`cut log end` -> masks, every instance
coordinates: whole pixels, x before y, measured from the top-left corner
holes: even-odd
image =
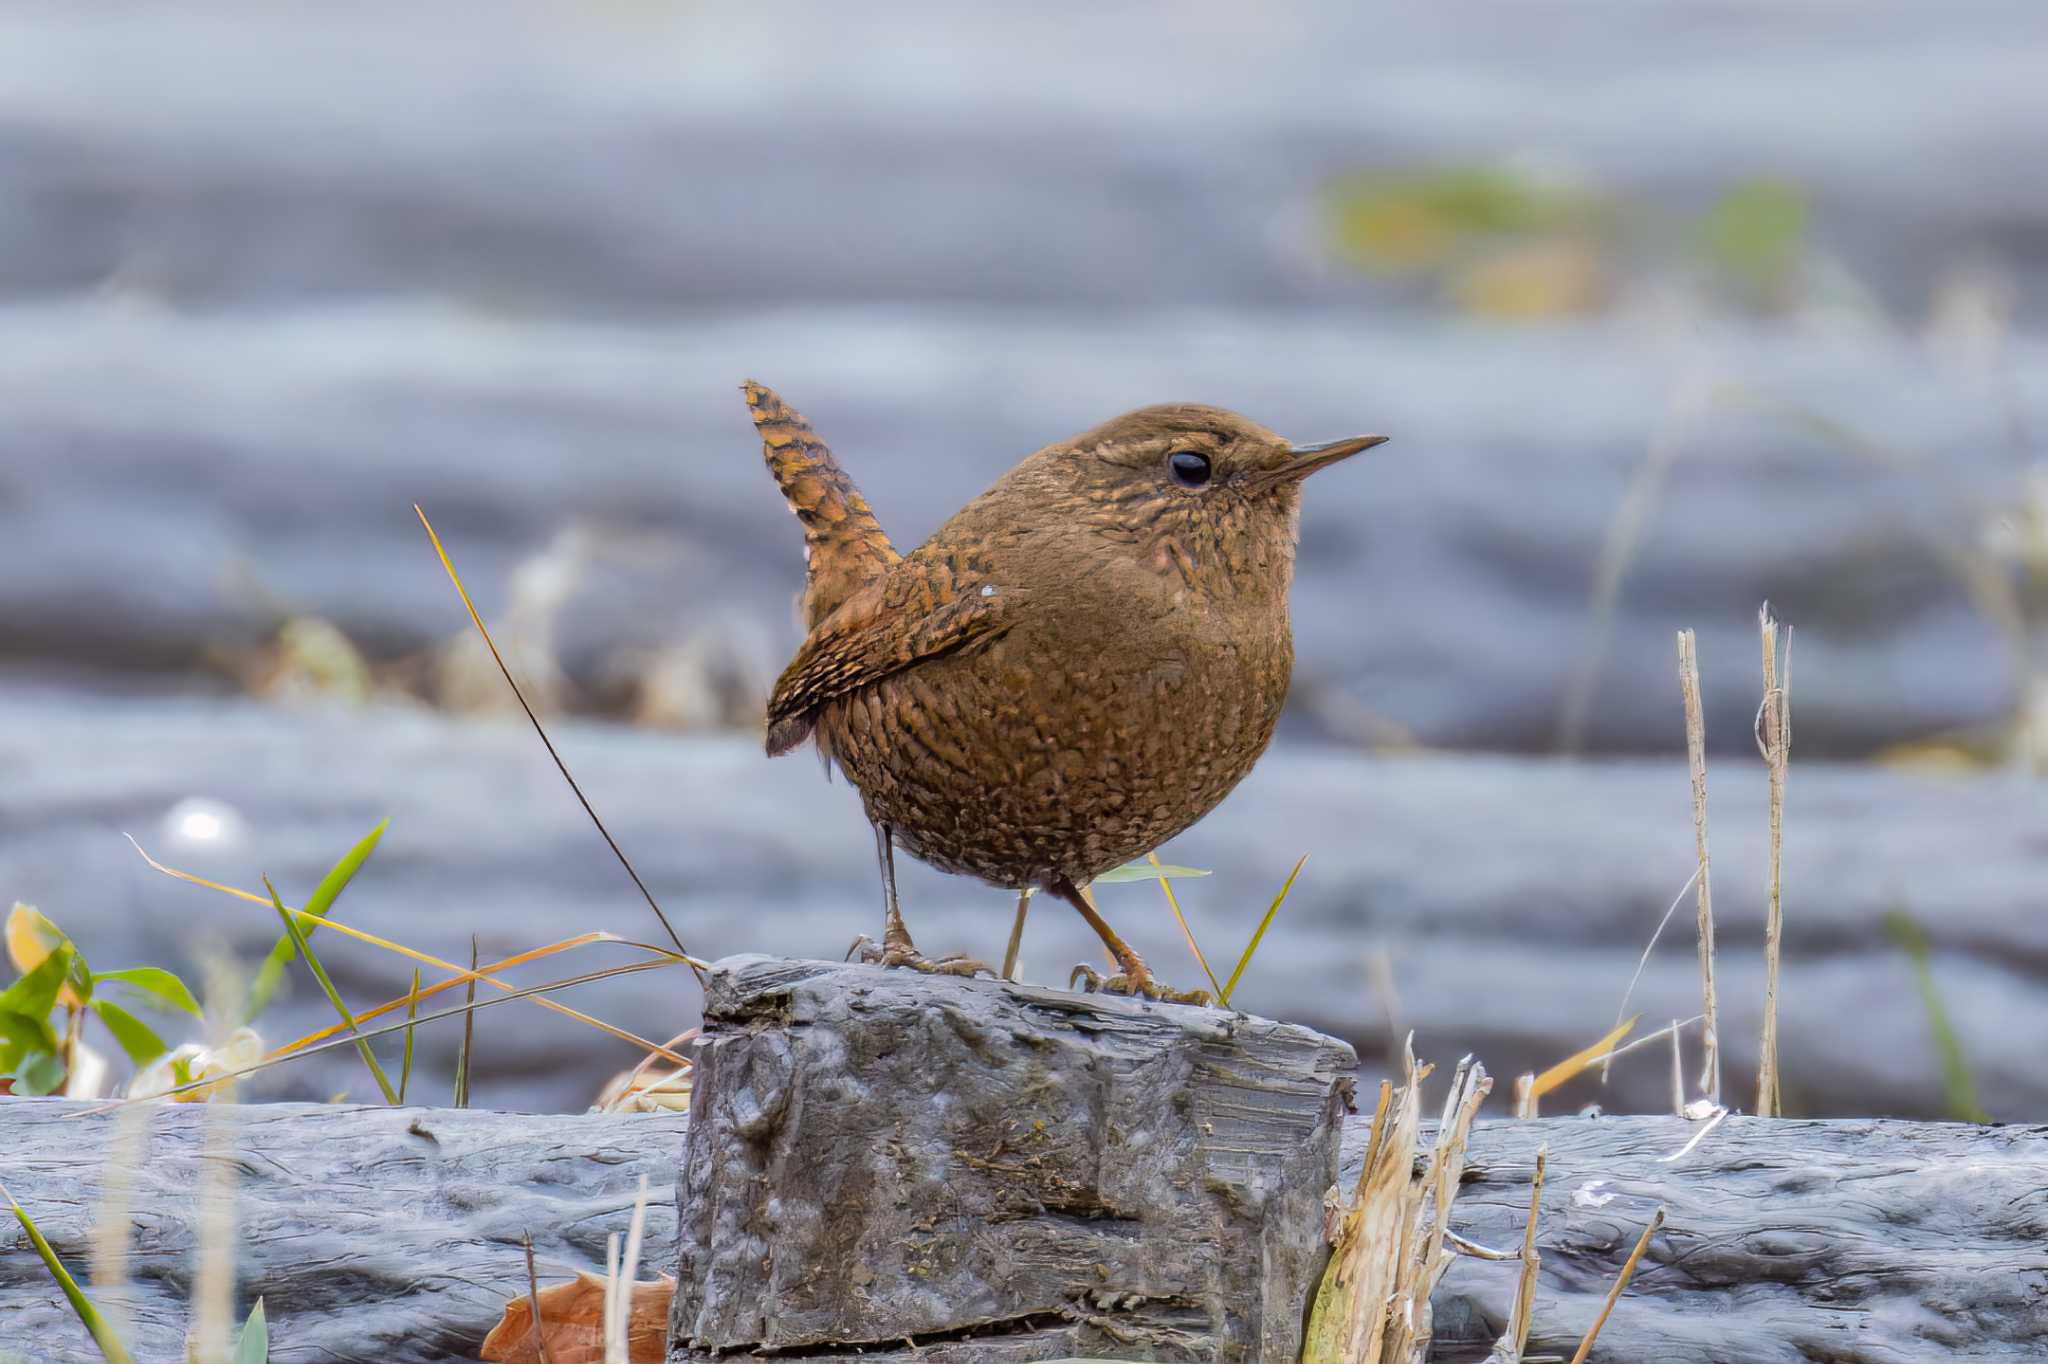
[[[1347,1045],[1307,1029],[1222,1011],[850,965],[737,958],[713,972],[698,1060],[696,1106],[679,1190],[681,1276],[671,1324],[675,1364],[756,1349],[794,1360],[840,1358],[857,1347],[873,1358],[1024,1360],[1078,1354],[1212,1360],[1292,1359],[1298,1351],[1303,1306],[1325,1259],[1319,1206],[1334,1177],[1355,1057]]]

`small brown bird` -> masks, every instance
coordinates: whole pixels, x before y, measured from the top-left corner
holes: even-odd
[[[868,959],[929,970],[973,971],[980,963],[928,960],[914,947],[896,899],[893,846],[936,866],[1014,889],[1041,888],[1070,903],[1099,935],[1120,968],[1102,988],[1203,1003],[1207,994],[1164,989],[1083,894],[1095,876],[1156,848],[1206,815],[1248,772],[1270,741],[1289,686],[1293,652],[1288,606],[1304,477],[1385,440],[1371,435],[1299,447],[1233,412],[1192,404],[1138,409],[1027,457],[908,556],[900,556],[831,452],[774,392],[751,380],[743,386],[771,470],[805,531],[808,573],[800,610],[809,634],[775,685],[768,707],[767,751],[779,756],[811,737],[857,788],[875,831],[886,905],[885,937]]]

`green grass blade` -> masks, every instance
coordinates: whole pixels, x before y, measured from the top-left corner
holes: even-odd
[[[345,1026],[353,1033],[356,1029],[356,1022],[323,966],[311,949],[294,916],[286,910],[272,883],[266,877],[263,882],[272,899],[273,905],[287,932],[289,943],[304,960]],[[366,1040],[359,1037],[355,1040],[359,1052],[388,1103],[396,1107],[399,1099]]]
[[[1992,1120],[1979,1100],[1975,1078],[1947,1012],[1944,1001],[1931,969],[1931,948],[1922,927],[1901,909],[1887,913],[1884,924],[1889,935],[1907,953],[1912,965],[1932,1036],[1941,1061],[1947,1106],[1952,1117],[1962,1121],[1987,1123]]]
[[[60,1287],[75,1313],[91,1335],[104,1358],[111,1364],[131,1364],[131,1358],[125,1346],[79,1286],[26,1210],[1,1187],[0,1196],[6,1197],[19,1223],[35,1248],[47,1270]]]
[[[469,1107],[469,1086],[474,1030],[476,978],[472,973],[467,983],[463,1037],[458,1057],[452,1105],[457,1109]],[[471,972],[476,970],[479,958],[476,936],[472,934]]]
[[[383,819],[349,851],[323,878],[302,908],[305,913],[318,917],[325,917],[348,884],[374,851],[390,822]],[[244,1022],[253,1022],[284,982],[286,970],[294,958],[296,933],[279,939],[259,968],[252,983],[244,1015]],[[309,937],[316,929],[309,924],[302,935]]]
[[[1244,952],[1220,994],[1220,1003],[1226,1008],[1241,977],[1253,959],[1265,934],[1279,912],[1307,858],[1306,852],[1295,864],[1248,943]]]
[[[263,1299],[259,1298],[252,1308],[239,1336],[233,1357],[233,1364],[268,1364],[269,1339]]]
[[[407,1024],[404,1033],[401,1073],[398,1088],[399,1103],[404,1104],[408,1092],[410,1076],[413,1068],[415,1031],[418,997],[421,975],[419,968],[413,969],[412,984],[407,1003]]]

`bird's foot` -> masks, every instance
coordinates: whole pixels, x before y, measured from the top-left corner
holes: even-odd
[[[927,956],[906,938],[892,941],[887,937],[879,944],[862,934],[850,947],[847,956],[850,960],[857,951],[863,963],[916,970],[924,973],[970,977],[980,974],[995,975],[993,969],[981,961],[959,953],[936,959]]]
[[[1133,974],[1125,970],[1104,978],[1091,964],[1076,964],[1070,976],[1070,989],[1084,981],[1087,991],[1139,997],[1205,1007],[1212,1005],[1212,997],[1207,990],[1180,990],[1160,984],[1148,971]]]

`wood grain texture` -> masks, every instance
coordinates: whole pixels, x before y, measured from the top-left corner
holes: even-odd
[[[264,1298],[275,1364],[303,1361],[411,1364],[471,1357],[511,1296],[526,1289],[522,1234],[533,1235],[543,1284],[583,1270],[603,1273],[607,1235],[625,1232],[640,1178],[650,1181],[647,1267],[652,1271],[673,1259],[673,1181],[687,1119],[667,1116],[532,1116],[483,1111],[282,1104],[215,1109],[232,1127],[237,1318],[259,1297]],[[128,1313],[130,1344],[139,1363],[182,1360],[195,1255],[198,1187],[208,1109],[168,1105],[151,1111],[145,1158],[133,1168],[130,1286],[125,1293],[94,1296]],[[0,1099],[0,1176],[83,1283],[117,1122],[82,1102]],[[0,1356],[71,1363],[97,1357],[90,1342],[11,1217],[0,1224]]]
[[[651,1183],[646,1271],[677,1265],[676,1172],[696,1181],[682,1301],[693,1322],[741,1337],[758,1311],[784,1335],[830,1333],[873,1311],[922,1328],[923,1353],[870,1348],[868,1360],[1041,1361],[1057,1357],[1214,1358],[1157,1337],[1122,1340],[990,1287],[999,1258],[1021,1284],[1056,1283],[1077,1262],[1089,1268],[1088,1316],[1121,1329],[1202,1328],[1180,1298],[1192,1264],[1220,1291],[1228,1274],[1293,1254],[1320,1228],[1320,1187],[1304,1207],[1287,1182],[1258,1238],[1203,1242],[1261,1216],[1249,1154],[1303,1128],[1303,1032],[1223,1014],[836,966],[761,961],[719,985],[702,1100],[710,1117],[685,1163],[687,1120],[298,1105],[221,1109],[233,1127],[238,1305],[265,1297],[277,1361],[384,1364],[469,1357],[524,1278],[519,1236],[534,1234],[544,1283],[602,1265],[606,1234],[624,1229],[639,1177]],[[1629,1248],[1659,1205],[1669,1216],[1591,1356],[1608,1364],[1892,1364],[1935,1359],[2021,1360],[2048,1356],[2048,1127],[1730,1118],[1673,1161],[1699,1128],[1674,1117],[1484,1121],[1474,1128],[1452,1228],[1503,1250],[1521,1241],[1535,1150],[1550,1152],[1537,1241],[1543,1258],[1529,1353],[1570,1354]],[[130,1337],[143,1364],[182,1359],[205,1111],[156,1109],[135,1178]],[[83,1103],[0,1100],[0,1176],[73,1266],[84,1267],[117,1124]],[[16,1227],[0,1223],[0,1350],[38,1363],[92,1359],[92,1348]],[[1477,1361],[1502,1328],[1516,1286],[1514,1265],[1460,1261],[1436,1294],[1437,1361]],[[1031,1150],[1038,1120],[1081,1111],[1129,1122],[1144,1097],[1174,1090],[1208,1098],[1142,1115],[1146,1145],[1073,1122]],[[1336,1180],[1355,1183],[1368,1119],[1346,1118]],[[783,1358],[840,1358],[824,1346],[788,1349]],[[1312,1120],[1303,1163],[1323,1160]]]
[[[1303,1305],[1324,1260],[1320,1202],[1334,1177],[1353,1056],[1348,1046],[1307,1029],[1218,1011],[875,968],[734,957],[713,973],[680,1206],[681,1274],[672,1323],[672,1361],[695,1361],[760,1348],[792,1360],[839,1358],[860,1349],[877,1359],[1028,1360],[1076,1354],[1218,1361],[1290,1360],[1298,1350]]]
[[[1481,1244],[1508,1250],[1523,1236],[1535,1151],[1549,1147],[1538,1242],[1542,1263],[1528,1354],[1569,1356],[1592,1323],[1622,1261],[1659,1205],[1668,1215],[1589,1357],[1607,1364],[1905,1364],[1909,1361],[2048,1358],[2048,1128],[1907,1122],[1726,1119],[1689,1154],[1669,1161],[1699,1130],[1671,1116],[1484,1122],[1476,1127],[1451,1226]],[[1456,1264],[1435,1296],[1436,1361],[1481,1361],[1506,1322],[1517,1267],[1467,1259]],[[1367,1133],[1355,1120],[1345,1142],[1345,1179],[1355,1180]]]

